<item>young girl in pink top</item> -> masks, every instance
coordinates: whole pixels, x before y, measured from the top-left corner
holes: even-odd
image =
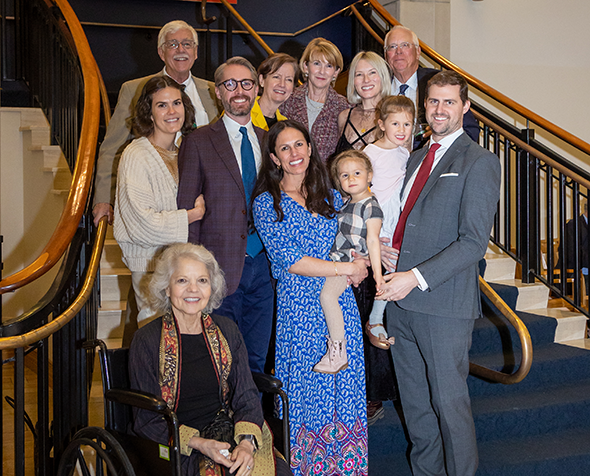
[[[412,133],[414,125],[415,111],[413,102],[407,97],[401,96],[388,96],[381,100],[377,107],[378,125],[383,134],[376,142],[365,147],[364,151],[371,161],[374,173],[371,188],[380,205],[384,215],[380,235],[391,241],[401,212],[400,193],[404,181],[407,162],[413,138]],[[379,348],[388,349],[393,342],[393,338],[389,338],[383,324],[383,316],[387,301],[375,300],[365,329],[371,343]],[[379,285],[376,292],[379,294]]]

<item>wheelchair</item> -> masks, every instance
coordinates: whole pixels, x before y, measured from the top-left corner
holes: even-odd
[[[104,396],[105,428],[95,427],[83,428],[75,434],[73,439],[66,448],[60,460],[57,476],[70,476],[74,474],[91,475],[147,476],[152,474],[178,476],[182,475],[179,445],[179,423],[175,413],[169,409],[164,400],[159,396],[131,389],[128,372],[128,360],[129,348],[108,349],[102,340],[84,342],[83,347],[87,349],[94,349],[98,346]],[[288,416],[288,399],[280,380],[270,375],[253,372],[253,378],[258,390],[264,394],[279,395],[283,412],[283,422],[270,415],[264,415],[275,436],[277,443],[282,443],[282,452],[287,461],[290,448]],[[132,406],[163,415],[168,425],[170,446],[136,436],[130,431],[133,421]]]

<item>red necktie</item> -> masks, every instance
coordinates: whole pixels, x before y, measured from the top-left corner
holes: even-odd
[[[440,148],[440,144],[435,143],[430,147],[426,156],[421,165],[402,211],[392,239],[392,247],[400,251],[407,218],[413,207],[425,184],[429,177],[435,157],[435,153],[438,148]]]

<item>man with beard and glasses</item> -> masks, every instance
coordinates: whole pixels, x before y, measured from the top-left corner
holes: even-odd
[[[195,122],[197,127],[208,124],[218,116],[219,112],[213,83],[191,75],[191,69],[198,55],[198,37],[195,29],[183,21],[177,20],[168,23],[162,27],[158,36],[158,53],[165,65],[162,71],[155,74],[125,82],[121,88],[116,107],[108,126],[105,137],[101,145],[97,162],[93,210],[95,226],[103,216],[107,216],[111,225],[113,221],[113,207],[115,195],[117,169],[120,157],[124,149],[134,138],[131,131],[131,125],[136,103],[147,81],[155,76],[167,75],[185,87],[185,91],[189,97],[195,109]]]
[[[228,294],[217,313],[235,321],[243,335],[248,352],[250,369],[263,372],[271,334],[274,300],[274,293],[271,283],[268,263],[259,236],[251,224],[251,196],[261,161],[260,143],[265,132],[251,123],[251,111],[258,92],[258,75],[250,62],[241,57],[233,57],[217,68],[214,78],[216,95],[221,102],[225,112],[217,122],[194,131],[184,139],[179,154],[179,174],[178,205],[193,203],[199,195],[203,194],[206,206],[206,212],[202,220],[189,225],[189,241],[201,244],[213,252],[225,274]]]

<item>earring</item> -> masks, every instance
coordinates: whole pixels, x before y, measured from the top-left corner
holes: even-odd
[[[281,164],[277,164],[276,166],[278,171],[279,170],[281,169]]]

